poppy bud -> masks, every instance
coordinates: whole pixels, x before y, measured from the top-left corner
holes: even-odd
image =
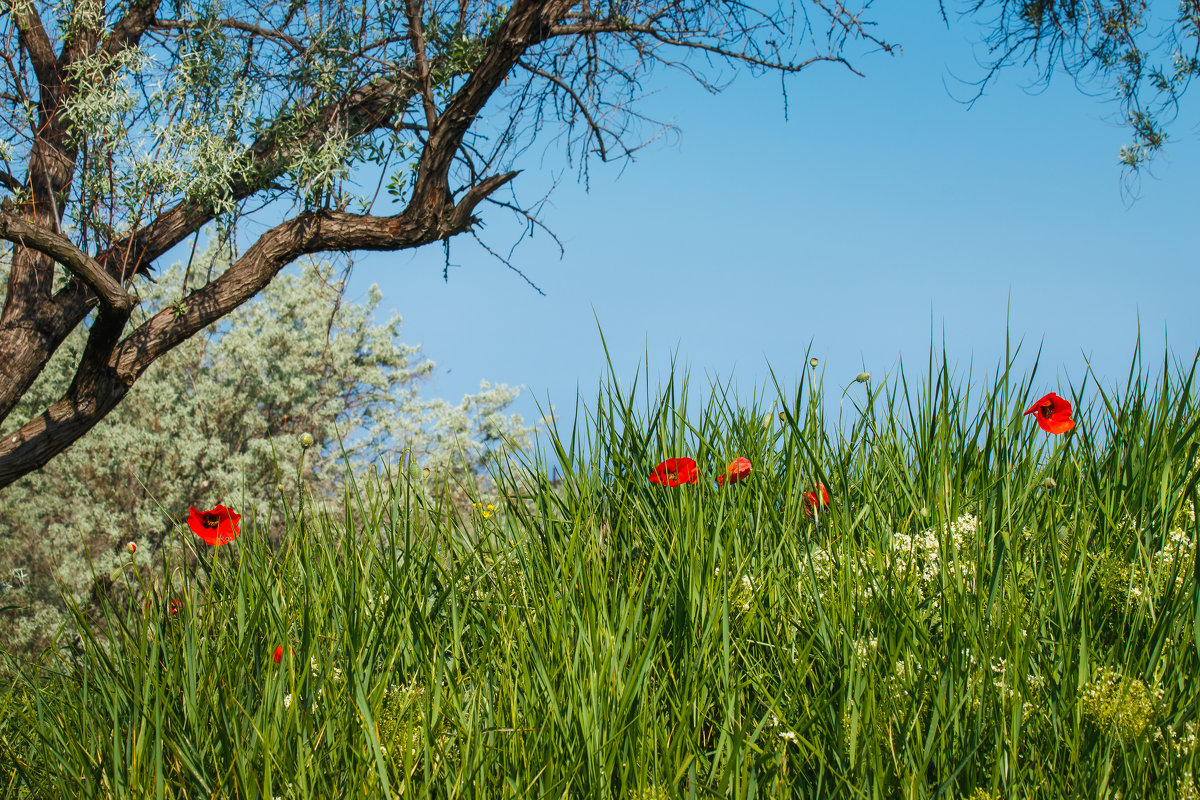
[[[816,357],[812,357],[809,361],[810,367],[814,369],[818,366],[819,361]]]
[[[1051,489],[1056,488],[1057,484],[1054,478],[1050,477],[1046,477],[1042,484],[1045,489]]]
[[[136,552],[137,548],[136,544],[132,541],[127,544],[126,548],[131,554]]]
[[[302,448],[305,449],[311,447],[314,442],[313,436],[309,433],[305,432],[300,437],[300,443]]]
[[[861,383],[865,383],[870,380],[871,374],[865,371],[861,372],[856,376],[855,381]]]

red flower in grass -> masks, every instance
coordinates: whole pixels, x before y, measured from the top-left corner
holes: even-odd
[[[169,616],[177,616],[182,609],[182,603],[178,600],[173,598],[169,600],[168,607]]]
[[[817,490],[813,492],[809,492],[805,493],[804,506],[805,513],[810,517],[817,513],[821,512],[830,502],[829,494],[823,484],[818,484]]]
[[[191,507],[188,522],[190,529],[206,543],[214,546],[223,545],[233,541],[241,533],[238,524],[242,516],[222,505],[219,504],[207,512],[199,512],[195,507]]]
[[[282,660],[283,654],[283,649],[282,645],[278,645],[274,652],[273,657],[276,664],[280,664]]]
[[[733,484],[750,475],[752,468],[751,462],[746,457],[736,457],[727,467],[726,472],[717,478],[717,482],[719,486],[724,486],[726,483]]]
[[[692,458],[670,458],[658,465],[649,477],[649,482],[672,487],[687,484],[696,483],[698,479],[696,463]]]
[[[1067,400],[1052,392],[1039,399],[1023,415],[1035,414],[1035,419],[1038,425],[1045,431],[1052,434],[1061,434],[1075,427],[1075,421],[1071,418],[1072,406]]]

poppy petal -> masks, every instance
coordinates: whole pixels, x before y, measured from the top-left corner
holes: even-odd
[[[752,470],[752,463],[746,457],[737,457],[728,465],[724,474],[718,477],[718,484],[724,486],[727,481],[730,484],[736,483],[749,475]]]
[[[659,464],[649,476],[649,482],[672,487],[678,486],[682,484],[694,483],[699,479],[695,461],[690,458],[682,457],[668,459]]]
[[[804,510],[806,514],[811,517],[816,513],[822,511],[830,502],[830,498],[825,486],[822,484],[818,484],[817,490],[805,493]],[[818,499],[817,491],[820,493],[820,499]]]
[[[223,505],[219,504],[212,509],[204,512],[198,511],[194,506],[190,508],[188,522],[189,528],[204,541],[211,546],[218,546],[226,544],[236,539],[240,532],[239,523],[242,516]]]
[[[1071,418],[1072,408],[1070,402],[1052,392],[1039,399],[1025,411],[1024,415],[1035,414],[1034,419],[1042,430],[1052,434],[1061,434],[1074,427],[1076,422]]]

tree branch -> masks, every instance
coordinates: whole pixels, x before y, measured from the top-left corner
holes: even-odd
[[[431,128],[429,138],[421,158],[410,205],[436,206],[447,201],[449,170],[468,129],[524,53],[531,47],[546,40],[552,30],[552,26],[568,12],[572,4],[571,0],[529,0],[525,2],[517,1],[493,36],[483,57],[460,89],[456,92]]]
[[[290,47],[298,53],[305,53],[308,48],[298,38],[275,29],[263,27],[231,18],[217,20],[216,25],[227,28],[253,34],[263,38],[277,41]],[[205,23],[193,20],[165,19],[156,19],[149,25],[155,29],[170,30],[186,30],[202,28]]]
[[[340,121],[349,136],[358,136],[388,125],[390,120],[405,107],[416,91],[413,81],[380,81],[357,91],[341,102],[330,104],[318,111],[316,122],[298,137],[289,131],[289,120],[281,117],[244,152],[241,159],[245,167],[229,187],[228,198],[237,204],[261,190],[282,173],[296,154],[314,147],[328,135],[331,126]],[[165,252],[197,231],[214,218],[214,210],[186,198],[157,216],[152,222],[110,245],[97,259],[108,266],[110,273],[141,272]]]
[[[408,33],[412,48],[417,75],[416,76],[420,84],[427,126],[432,129],[437,119],[437,114],[435,100],[433,95],[430,69],[426,56],[424,39],[421,20],[422,8],[422,0],[406,0],[406,12],[408,20]]]
[[[523,60],[518,60],[518,65],[530,72],[554,84],[567,93],[586,121],[597,144],[602,161],[608,161],[605,145],[601,133],[603,129],[596,123],[587,107],[583,101],[570,85],[557,76],[546,72],[527,63]]]
[[[133,0],[128,10],[114,26],[104,45],[105,54],[113,58],[127,48],[138,43],[143,33],[154,24],[156,13],[162,0]]]
[[[128,314],[134,304],[132,298],[125,292],[120,284],[103,266],[77,247],[66,237],[40,227],[16,215],[11,199],[5,198],[0,207],[0,237],[19,245],[35,250],[48,256],[84,281],[99,297],[104,308]]]

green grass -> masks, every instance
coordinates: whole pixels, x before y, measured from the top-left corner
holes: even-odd
[[[693,403],[684,378],[653,394],[611,384],[551,438],[551,452],[496,471],[492,514],[450,503],[450,487],[425,486],[420,473],[364,477],[346,492],[345,512],[335,518],[305,502],[286,510],[282,537],[249,523],[235,545],[189,553],[199,543],[183,528],[158,567],[132,559],[120,577],[137,603],[108,606],[103,619],[41,668],[16,663],[13,684],[0,695],[0,794],[9,797],[319,798],[409,796],[451,797],[1196,798],[1200,679],[1195,505],[1199,416],[1191,366],[1166,363],[1152,381],[1137,360],[1120,390],[1087,389],[1075,431],[1055,438],[1020,413],[1045,392],[1071,389],[999,370],[992,380],[957,379],[932,358],[926,374],[823,391],[814,385],[741,404],[721,385]],[[701,484],[670,489],[645,478],[660,460],[686,454],[700,463]],[[754,462],[752,476],[720,490],[711,479],[739,454]],[[828,487],[832,503],[813,520],[803,499],[819,482]],[[546,462],[564,465],[560,483],[548,480]]]

